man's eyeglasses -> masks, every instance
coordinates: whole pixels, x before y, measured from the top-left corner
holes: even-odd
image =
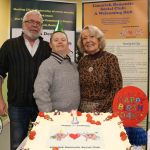
[[[36,24],[38,26],[42,26],[42,23],[38,21],[30,20],[28,20],[23,22],[31,24],[33,25]]]

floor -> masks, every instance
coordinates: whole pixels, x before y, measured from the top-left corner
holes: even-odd
[[[0,135],[0,149],[3,150],[10,150],[10,137],[9,139],[10,134],[9,123],[7,123],[4,127],[1,134]]]

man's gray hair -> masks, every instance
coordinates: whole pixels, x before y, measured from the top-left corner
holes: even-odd
[[[33,10],[26,12],[23,18],[22,22],[25,22],[27,20],[27,16],[31,14],[34,14],[39,16],[41,20],[41,23],[43,23],[43,18],[41,14],[38,10]]]

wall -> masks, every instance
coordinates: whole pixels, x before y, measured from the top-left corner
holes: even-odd
[[[10,21],[10,0],[0,0],[0,20],[1,24],[0,29],[0,47],[4,41],[8,38],[9,38]]]
[[[0,23],[1,21],[0,30],[0,48],[1,46],[5,40],[9,38],[10,28],[10,0],[0,0]],[[5,80],[3,86],[3,90],[5,102],[7,99],[7,95],[6,97],[7,93],[6,95],[7,91],[6,84],[7,80]],[[3,117],[2,119],[4,122],[5,125],[8,122],[8,118],[7,117]]]

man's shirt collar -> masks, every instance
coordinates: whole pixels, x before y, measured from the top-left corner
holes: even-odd
[[[58,54],[54,52],[53,53],[52,51],[51,56],[53,56],[55,60],[56,60],[61,64],[63,60],[64,60],[68,59],[71,63],[71,60],[69,56],[67,54],[66,58],[65,58]]]

